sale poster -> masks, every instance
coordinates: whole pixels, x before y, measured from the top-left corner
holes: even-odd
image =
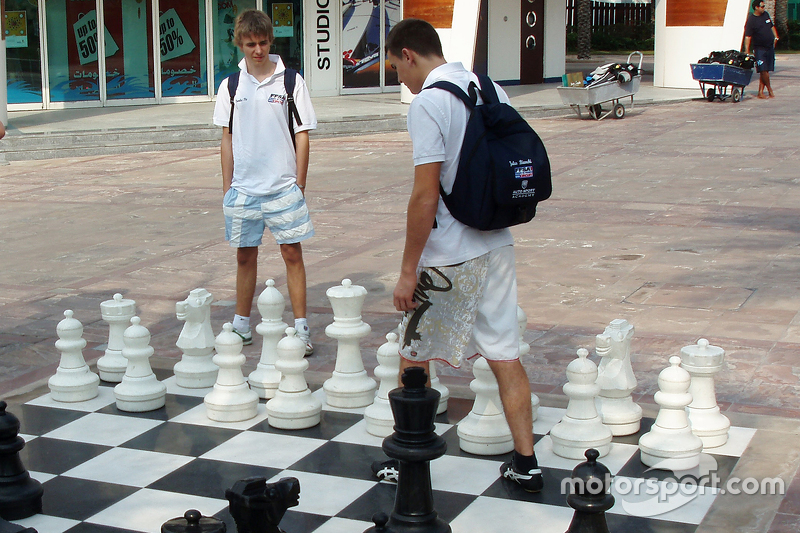
[[[204,71],[201,64],[201,53],[196,43],[199,39],[200,27],[200,10],[197,2],[189,2],[178,0],[161,0],[160,5],[162,12],[159,19],[162,89],[162,96],[200,95],[205,93],[202,76]]]

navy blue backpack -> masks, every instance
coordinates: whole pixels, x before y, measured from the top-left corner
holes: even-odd
[[[550,163],[543,142],[529,124],[512,106],[500,102],[492,81],[486,76],[478,75],[480,87],[470,83],[469,96],[455,84],[445,81],[438,81],[429,86],[449,91],[461,99],[471,112],[467,125],[453,188],[450,194],[446,194],[440,183],[440,193],[447,208],[456,219],[467,225],[484,231],[508,227],[530,221],[535,215],[538,202],[548,199],[552,191]],[[484,103],[476,105],[478,91]]]

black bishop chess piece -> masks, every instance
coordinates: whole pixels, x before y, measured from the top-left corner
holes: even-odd
[[[26,518],[41,512],[43,489],[41,484],[32,478],[24,467],[18,453],[26,446],[23,438],[19,436],[20,426],[19,418],[6,411],[7,402],[0,400],[0,517],[8,521]]]
[[[225,523],[218,519],[213,517],[205,517],[197,510],[192,509],[185,512],[183,517],[174,518],[164,523],[161,528],[161,533],[226,533],[226,527]]]
[[[225,496],[229,503],[230,513],[235,522],[238,533],[283,533],[279,526],[281,520],[288,509],[299,504],[300,485],[298,479],[293,477],[282,478],[276,482],[267,484],[264,477],[250,477],[236,482],[231,489],[226,490]]]
[[[439,518],[434,508],[433,493],[431,484],[430,461],[440,457],[446,452],[447,446],[443,438],[436,434],[434,423],[440,397],[440,392],[426,386],[427,376],[423,368],[411,367],[405,370],[401,379],[404,387],[391,390],[388,395],[395,423],[395,432],[383,441],[383,451],[391,458],[399,460],[399,469],[394,508],[387,521],[384,513],[377,513],[373,518],[375,525],[364,533],[451,533],[451,527]]]
[[[566,533],[609,533],[604,511],[609,510],[614,504],[614,498],[610,493],[611,474],[607,467],[597,461],[599,454],[598,450],[591,448],[585,451],[586,461],[576,466],[572,471],[570,489],[570,493],[567,497],[567,504],[575,510],[572,520]]]

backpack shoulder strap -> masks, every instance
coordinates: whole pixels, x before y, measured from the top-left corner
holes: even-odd
[[[235,95],[238,87],[240,71],[237,71],[228,77],[227,85],[230,98],[230,103],[229,132],[232,133],[233,131],[233,124],[235,101]]]
[[[480,89],[481,93],[484,103],[498,103],[499,99],[496,90],[492,81],[487,75],[477,74],[480,84]]]
[[[288,111],[289,119],[289,129],[293,144],[296,150],[296,144],[294,128],[294,122],[298,125],[303,125],[299,115],[293,95],[296,84],[296,77],[298,73],[295,69],[286,68],[284,75],[284,85],[287,96]]]
[[[476,99],[470,86],[470,92],[472,97],[466,93],[459,87],[452,82],[441,80],[434,83],[425,88],[436,88],[445,90],[453,94],[464,102],[468,109],[473,109],[476,104]]]

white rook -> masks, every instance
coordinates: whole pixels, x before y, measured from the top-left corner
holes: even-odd
[[[692,431],[697,436],[703,441],[704,448],[715,448],[721,446],[727,442],[730,425],[729,419],[721,413],[717,403],[715,391],[714,375],[722,369],[724,362],[724,349],[709,344],[707,339],[699,339],[696,345],[687,346],[681,349],[682,366],[691,376],[689,392],[692,396],[692,400],[687,409]]]
[[[130,324],[130,320],[135,314],[136,301],[129,299],[124,299],[121,293],[116,293],[111,300],[103,301],[100,305],[102,318],[109,324],[109,334],[107,346],[104,355],[96,362],[100,377],[103,381],[115,383],[121,382],[127,367],[127,361],[122,355],[122,350],[124,346],[123,333]]]

